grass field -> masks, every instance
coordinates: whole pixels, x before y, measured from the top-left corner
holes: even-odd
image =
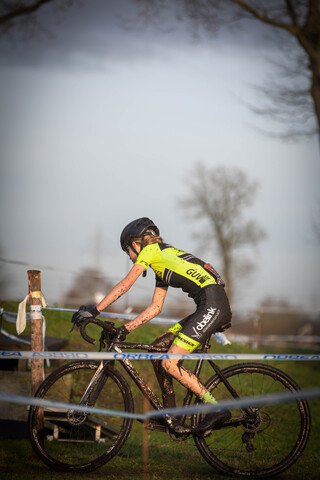
[[[134,422],[133,427],[128,440],[118,455],[103,467],[93,472],[80,475],[55,472],[51,470],[33,455],[29,441],[0,439],[0,479],[5,480],[31,479],[35,477],[39,480],[46,479],[74,479],[78,478],[93,479],[128,479],[132,480],[149,479],[160,480],[184,479],[201,480],[231,478],[221,475],[210,467],[202,458],[191,439],[182,443],[172,442],[165,433],[145,431],[140,423]],[[296,463],[278,478],[285,480],[318,480],[320,476],[319,457],[320,433],[320,400],[312,400],[310,404],[312,420],[312,426],[310,438],[304,453]],[[68,351],[88,351],[96,349],[83,341],[77,331],[69,333],[71,315],[65,313],[46,311],[47,336],[64,337],[69,339]],[[282,370],[295,379],[301,388],[311,388],[320,386],[320,371],[318,362],[286,362],[278,361],[269,363]],[[130,335],[130,340],[147,342],[159,335],[165,328],[148,324]],[[242,353],[255,353],[250,348],[237,345],[223,347],[213,342],[211,351],[217,353],[227,352]],[[137,366],[151,382],[155,381],[148,361],[141,361]],[[133,388],[135,400],[136,411],[142,411],[143,400],[137,389]],[[7,310],[16,311],[16,303],[4,305]],[[6,329],[14,332],[14,325],[5,324]],[[219,365],[223,367],[231,362],[220,361]],[[56,361],[51,367],[55,368],[62,363]],[[267,353],[271,352],[271,348],[263,350]],[[290,353],[286,350],[280,353]],[[178,387],[178,397],[181,392]],[[301,349],[298,353],[305,353]]]

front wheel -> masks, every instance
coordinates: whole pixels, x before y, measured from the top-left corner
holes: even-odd
[[[232,410],[231,420],[207,437],[195,437],[195,443],[204,459],[212,466],[224,474],[253,478],[268,478],[279,474],[291,466],[303,452],[309,436],[311,423],[309,407],[306,401],[299,399],[292,402],[260,407],[251,406],[254,415],[250,418],[242,409]],[[246,363],[238,365],[234,365],[223,370],[225,376],[241,398],[269,395],[275,393],[296,392],[300,389],[293,380],[283,372],[273,367],[262,364]],[[205,385],[218,401],[229,400],[233,398],[219,377],[215,375]],[[201,421],[198,414],[194,419],[194,423]]]
[[[82,472],[88,472],[103,465],[116,455],[126,440],[132,425],[132,419],[120,416],[107,416],[97,413],[86,413],[68,408],[62,410],[49,405],[43,407],[31,406],[29,414],[29,430],[30,438],[33,448],[42,461],[52,468],[63,471]],[[100,363],[92,361],[82,361],[67,364],[54,371],[41,385],[34,396],[49,401],[79,404]],[[130,388],[123,376],[111,366],[107,367],[85,404],[122,413],[134,411],[133,400]]]

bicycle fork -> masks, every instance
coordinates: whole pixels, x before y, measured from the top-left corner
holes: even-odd
[[[94,374],[81,398],[79,405],[82,406],[89,406],[93,407],[105,383],[107,375],[104,371],[107,363],[110,363],[107,361],[102,361]],[[89,413],[78,411],[74,409],[69,409],[67,415],[69,423],[79,426],[87,419]]]

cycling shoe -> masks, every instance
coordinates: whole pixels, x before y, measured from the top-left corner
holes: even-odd
[[[203,420],[199,425],[195,426],[192,430],[192,434],[205,434],[207,431],[217,427],[220,426],[231,418],[231,412],[228,410],[222,410],[220,411],[210,412],[206,414]]]

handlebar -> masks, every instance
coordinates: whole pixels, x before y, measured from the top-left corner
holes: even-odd
[[[95,339],[91,338],[86,332],[86,327],[91,323],[100,326],[103,330],[101,333],[101,337],[104,341],[105,340],[112,338],[116,333],[116,329],[113,322],[105,321],[100,320],[96,318],[88,318],[88,319],[82,322],[80,326],[80,333],[83,339],[89,343],[94,344],[96,343]]]

